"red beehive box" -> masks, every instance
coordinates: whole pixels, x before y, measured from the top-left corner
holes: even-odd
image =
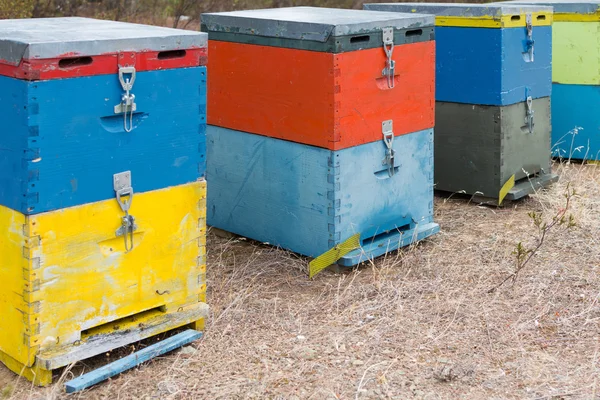
[[[208,124],[336,150],[382,140],[382,121],[393,120],[395,136],[432,128],[434,124],[434,76],[435,72],[434,17],[425,15],[303,7],[202,14],[202,30],[209,33],[210,75],[208,89]]]

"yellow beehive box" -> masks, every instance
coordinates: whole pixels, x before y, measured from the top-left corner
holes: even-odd
[[[134,195],[129,212],[135,219],[135,231],[126,237],[132,242],[126,244],[121,229],[124,213],[116,200],[109,200],[28,216],[0,206],[0,360],[12,370],[42,385],[52,383],[52,370],[69,364],[178,327],[192,324],[200,330],[209,307],[205,303],[206,181],[202,181]]]

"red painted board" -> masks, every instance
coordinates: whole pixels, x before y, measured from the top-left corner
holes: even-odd
[[[25,59],[17,66],[0,63],[0,75],[8,76],[28,81],[58,79],[118,73],[119,66],[135,66],[137,72],[146,71],[201,66],[207,64],[207,48],[195,48],[194,49],[176,50],[165,52],[150,51],[140,52],[125,52],[81,57],[76,54],[66,54],[62,57],[50,59]]]
[[[382,140],[381,122],[393,119],[395,136],[434,127],[434,101],[435,50],[433,41],[396,46],[392,55],[396,62],[395,88],[389,89],[382,72],[387,62],[383,47],[338,54],[209,40],[208,123],[214,125],[336,150]]]

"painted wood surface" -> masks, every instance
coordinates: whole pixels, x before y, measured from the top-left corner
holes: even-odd
[[[600,22],[555,22],[553,29],[553,82],[563,84],[573,84],[600,85]]]
[[[524,179],[531,175],[540,173],[545,174],[550,173],[550,139],[551,135],[550,112],[550,97],[533,100],[534,122],[534,133],[529,133],[526,123],[526,103],[519,103],[508,106],[485,106],[438,102],[436,107],[435,174],[436,189],[451,192],[463,192],[469,194],[477,194],[490,198],[499,198],[500,192],[504,185],[513,175],[516,181]]]
[[[69,355],[84,347],[87,341],[105,335],[148,327],[146,334],[158,333],[199,319],[205,291],[205,240],[206,182],[197,182],[135,195],[130,212],[137,219],[133,251],[125,252],[123,236],[116,236],[123,214],[115,199],[29,216],[0,206],[0,228],[4,236],[0,243],[0,280],[3,288],[0,292],[0,351],[27,367],[33,366],[36,358],[44,361],[46,369],[60,367],[58,360],[73,361]],[[187,320],[171,314],[191,308]]]
[[[205,170],[206,67],[198,67],[138,73],[132,93],[136,96],[137,111],[133,116],[134,129],[128,133],[124,131],[124,114],[114,114],[114,106],[120,103],[123,92],[116,75],[112,75],[30,82],[0,76],[0,115],[6,128],[0,132],[0,205],[29,215],[114,198],[113,174],[131,170],[134,192],[140,193],[191,182],[202,176]]]
[[[68,54],[61,57],[46,59],[31,59],[23,60],[17,65],[3,63],[0,57],[0,75],[31,81],[36,80],[61,79],[68,78],[109,74],[118,74],[119,64],[134,65],[137,72],[202,66],[207,64],[207,48],[164,51],[150,51],[104,54],[85,57]]]
[[[532,15],[532,26],[548,26],[552,24],[552,9],[543,5],[521,5],[510,2],[497,2],[484,4],[442,3],[402,3],[378,3],[364,4],[363,8],[367,10],[409,13],[432,14],[436,16],[436,26],[493,28],[526,27],[526,14]]]
[[[525,62],[524,55],[527,51],[527,33],[525,28],[489,29],[466,27],[443,27],[437,26],[436,31],[436,101],[489,105],[509,105],[524,101],[529,96],[536,98],[546,97],[551,95],[552,28],[548,26],[533,27],[533,35],[535,42],[533,62]]]
[[[552,154],[556,157],[593,160],[600,160],[600,86],[584,85],[572,85],[554,84],[552,99],[552,123],[553,127],[552,144]]]
[[[207,128],[208,167],[207,178],[211,186],[208,196],[207,216],[209,225],[250,238],[282,247],[310,257],[317,257],[358,232],[361,236],[361,245],[367,246],[375,241],[382,246],[372,250],[384,251],[388,244],[391,250],[397,248],[400,235],[397,229],[407,230],[433,222],[433,153],[433,133],[431,129],[396,137],[393,145],[396,152],[396,173],[390,178],[382,162],[385,157],[385,144],[381,141],[335,151],[213,126]]]
[[[382,71],[387,61],[382,48],[338,54],[215,41],[209,40],[209,66],[213,72],[210,77],[208,118],[210,124],[335,150],[381,140],[381,121],[390,119],[394,120],[394,134],[400,135],[433,127],[434,87],[434,42],[430,41],[397,46],[393,52],[396,63],[395,88],[389,89]]]
[[[171,351],[186,345],[202,337],[202,333],[194,330],[186,330],[134,353],[112,363],[85,374],[67,382],[65,386],[67,393],[72,393],[83,390],[132,368],[144,362]]]

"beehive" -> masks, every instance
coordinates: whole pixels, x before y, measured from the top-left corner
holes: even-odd
[[[207,177],[211,184],[208,200],[208,223],[218,228],[285,248],[316,259],[311,262],[311,275],[329,264],[352,266],[431,235],[440,229],[433,221],[432,156],[432,137],[434,94],[434,63],[433,16],[303,7],[202,15],[202,28],[209,33],[210,65],[213,70],[209,84],[208,168]]]
[[[206,34],[79,18],[0,21],[0,116],[8,127],[0,133],[0,315],[0,361],[17,373],[41,385],[52,383],[52,370],[174,328],[192,324],[201,329],[207,310],[205,302],[205,240],[206,184],[202,177],[205,171]]]
[[[433,124],[434,58],[433,17],[426,16],[305,7],[274,9],[202,14],[202,30],[209,33],[210,66],[214,72],[209,87],[210,107],[208,111],[209,124],[335,150],[381,140],[381,121],[394,119],[395,134],[399,135],[430,128]],[[388,73],[387,65],[395,62],[393,72]]]
[[[552,119],[553,133],[552,140],[554,156],[566,158],[600,160],[600,119],[598,111],[600,104],[600,1],[530,0],[522,3],[553,6],[554,10],[553,41],[552,47],[553,57]]]
[[[506,197],[514,199],[524,196],[541,186],[547,185],[557,178],[550,172],[550,115],[548,107],[551,91],[551,64],[552,8],[544,6],[529,6],[502,4],[381,3],[377,4],[366,4],[364,8],[384,11],[430,13],[436,15],[436,108],[435,181],[436,189],[451,192],[463,192],[501,201]]]

